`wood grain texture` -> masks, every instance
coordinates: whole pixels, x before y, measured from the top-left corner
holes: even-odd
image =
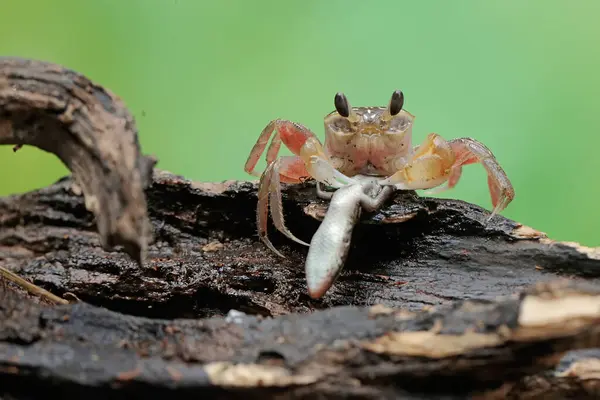
[[[255,223],[256,187],[255,182],[195,183],[165,172],[156,171],[153,184],[146,191],[155,240],[150,246],[145,267],[141,269],[124,253],[103,251],[95,231],[93,218],[85,209],[83,199],[71,190],[71,181],[67,179],[42,190],[0,200],[0,243],[3,247],[5,265],[45,288],[59,294],[70,292],[94,304],[138,315],[168,318],[192,318],[223,315],[232,309],[268,316],[310,311],[340,305],[371,305],[379,303],[412,311],[465,299],[491,300],[503,295],[509,295],[537,282],[562,277],[598,282],[600,259],[596,250],[568,243],[553,242],[542,233],[500,216],[486,224],[487,210],[461,201],[418,197],[413,193],[398,193],[384,210],[374,215],[366,215],[356,228],[348,262],[342,275],[322,300],[311,300],[307,294],[303,267],[307,249],[270,230],[273,241],[288,257],[282,260],[271,252],[257,239]],[[287,225],[301,238],[308,241],[318,226],[318,213],[327,203],[315,199],[313,183],[291,185],[284,187],[284,207]]]
[[[225,398],[269,398],[279,395],[287,398],[344,397],[379,398],[385,393],[466,396],[495,389],[501,384],[546,371],[557,363],[567,351],[600,344],[600,293],[596,288],[567,281],[538,285],[517,297],[491,302],[465,301],[431,310],[413,313],[376,306],[370,308],[338,307],[309,314],[294,314],[272,318],[241,315],[201,320],[169,320],[127,316],[83,303],[48,307],[25,301],[9,291],[2,291],[0,338],[0,375],[5,377],[3,388],[22,394],[42,385],[46,391],[95,398],[117,395],[156,398],[175,393],[181,398],[208,394]]]
[[[13,144],[16,152],[22,145],[32,145],[56,155],[72,172],[85,197],[87,208],[93,212],[104,248],[120,245],[140,264],[144,259],[147,243],[151,236],[148,223],[143,189],[148,183],[155,160],[141,154],[134,120],[121,100],[110,92],[77,73],[57,65],[39,61],[7,57],[0,57],[0,144]]]

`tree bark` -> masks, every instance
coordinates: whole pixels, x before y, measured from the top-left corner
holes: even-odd
[[[71,171],[85,196],[87,208],[94,213],[102,244],[107,249],[115,245],[122,245],[127,253],[139,262],[145,257],[146,246],[150,235],[143,189],[150,182],[150,174],[156,160],[141,154],[134,120],[121,101],[109,91],[77,73],[56,65],[38,61],[0,56],[0,144],[13,144],[15,151],[24,145],[32,145],[56,155]]]
[[[65,305],[46,305],[10,284],[0,287],[0,397],[23,399],[36,398],[35,390],[71,397],[196,397],[200,394],[224,398],[437,398],[532,398],[597,397],[599,351],[575,351],[597,347],[600,340],[600,251],[573,243],[556,242],[536,230],[498,215],[486,223],[489,211],[461,201],[421,197],[412,192],[399,192],[381,212],[365,214],[356,228],[344,272],[323,299],[313,300],[307,294],[303,267],[307,250],[270,228],[271,241],[288,257],[282,260],[265,248],[256,235],[256,182],[197,183],[153,168],[155,160],[141,154],[132,117],[117,97],[78,74],[55,65],[28,60],[0,59],[0,144],[32,144],[57,155],[74,174],[46,188],[0,199],[0,265],[57,295],[82,300]],[[283,187],[286,224],[295,235],[308,242],[327,209],[327,202],[316,199],[314,182]]]

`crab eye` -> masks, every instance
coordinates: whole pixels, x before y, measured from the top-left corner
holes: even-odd
[[[341,116],[346,118],[349,117],[350,113],[350,106],[348,101],[346,97],[343,93],[339,92],[335,95],[334,103],[336,110]]]
[[[398,114],[402,109],[404,101],[404,96],[402,91],[398,90],[397,90],[393,92],[389,105],[389,112],[391,116],[394,116]]]

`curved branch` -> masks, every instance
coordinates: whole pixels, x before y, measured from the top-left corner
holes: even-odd
[[[86,199],[86,207],[94,213],[103,246],[108,249],[116,245],[122,245],[127,253],[140,263],[144,259],[148,241],[151,240],[151,228],[148,222],[143,188],[150,182],[152,169],[156,161],[141,155],[134,120],[120,99],[105,89],[95,84],[80,74],[54,64],[17,58],[0,57],[0,144],[14,144],[16,149],[23,145],[32,145],[56,155],[72,172]]]

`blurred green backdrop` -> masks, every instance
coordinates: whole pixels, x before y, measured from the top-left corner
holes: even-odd
[[[406,97],[405,108],[417,116],[413,140],[419,144],[430,131],[448,138],[471,136],[484,142],[496,155],[515,185],[516,197],[503,214],[548,233],[554,239],[578,241],[590,246],[600,245],[600,209],[597,205],[600,192],[600,77],[600,2],[594,0],[412,1],[367,1],[129,0],[0,0],[0,54],[54,61],[82,73],[121,96],[137,118],[143,151],[159,157],[159,167],[195,180],[214,181],[249,178],[242,170],[246,157],[262,128],[272,119],[279,117],[304,123],[323,138],[323,116],[333,109],[333,95],[344,90],[353,105],[385,105],[394,89],[402,89]],[[15,154],[8,145],[0,147],[0,196],[46,186],[68,172],[55,157],[28,146]],[[442,195],[470,201],[491,209],[483,167],[467,166],[457,188]]]

